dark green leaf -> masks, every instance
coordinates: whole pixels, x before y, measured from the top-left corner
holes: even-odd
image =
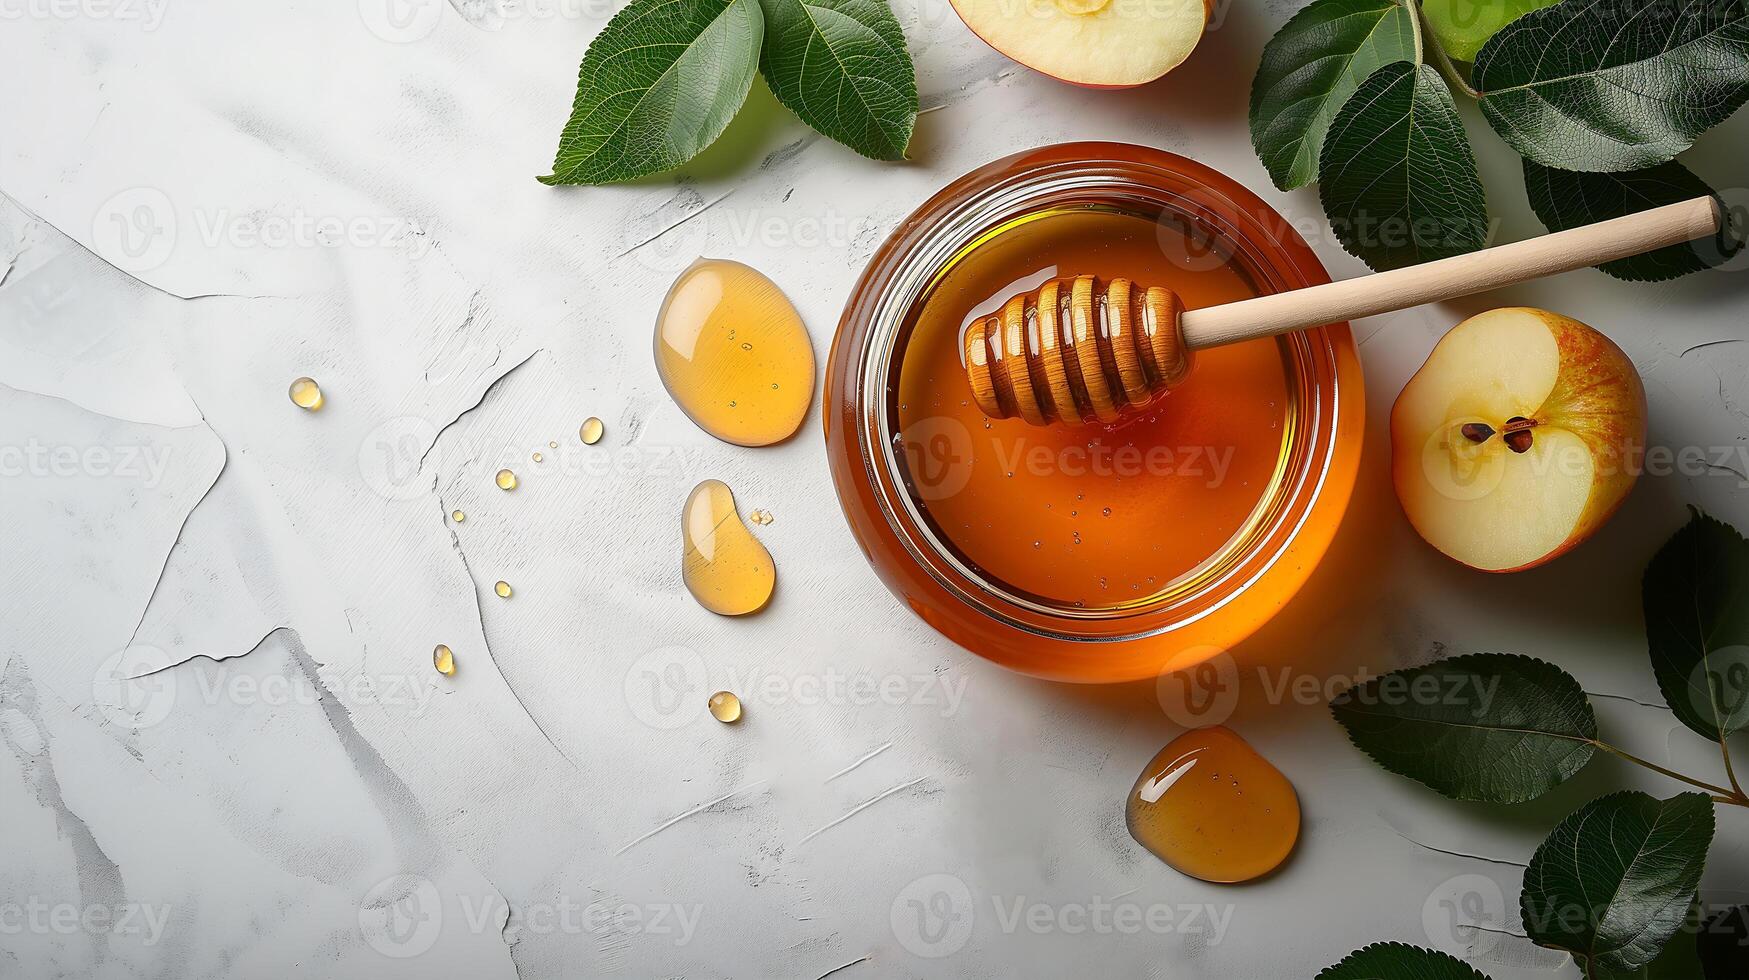
[[[1727,118],[1749,97],[1749,0],[1642,0],[1610,2],[1567,0],[1519,18],[1491,38],[1480,50],[1472,77],[1485,116],[1503,139],[1522,155],[1546,166],[1583,171],[1640,170],[1668,160],[1691,145],[1700,134]]]
[[[1641,585],[1650,655],[1660,690],[1677,718],[1696,733],[1715,741],[1749,726],[1749,544],[1734,528],[1695,510],[1689,523],[1661,548],[1648,565]]]
[[[1685,793],[1664,802],[1640,792],[1622,792],[1593,801],[1562,821],[1535,852],[1524,876],[1520,913],[1528,936],[1540,945],[1569,951],[1588,974],[1630,973],[1653,962],[1681,927],[1694,898],[1714,830],[1713,802],[1706,794]]]
[[[1749,975],[1749,906],[1738,906],[1725,910],[1706,920],[1697,938],[1698,952],[1705,980],[1742,980]]]
[[[1319,155],[1330,123],[1346,100],[1373,71],[1394,61],[1419,61],[1411,9],[1396,0],[1316,0],[1293,17],[1266,45],[1251,91],[1250,126],[1253,145],[1276,185],[1285,191],[1317,180]]]
[[[767,24],[760,68],[777,98],[814,129],[868,157],[885,160],[901,159],[909,142],[919,106],[913,68],[899,24],[884,0],[761,0]]]
[[[1331,701],[1332,712],[1356,745],[1386,769],[1418,781],[1444,795],[1458,799],[1511,803],[1533,800],[1576,773],[1593,756],[1596,725],[1591,706],[1576,680],[1551,664],[1523,656],[1485,653],[1460,656],[1388,674],[1347,690]]]
[[[1377,943],[1352,953],[1339,963],[1320,972],[1314,980],[1489,980],[1486,976],[1463,962],[1445,953],[1396,943]]]
[[[1692,904],[1678,932],[1665,944],[1664,948],[1650,964],[1640,968],[1624,972],[1595,967],[1589,980],[1701,980],[1703,973],[1698,944],[1698,940],[1702,925],[1699,919],[1700,908],[1698,903]]]
[[[582,62],[572,114],[562,134],[552,174],[538,179],[547,184],[601,184],[628,180],[681,166],[718,138],[743,103],[756,73],[764,23],[758,0],[635,0],[610,21],[591,45]]]
[[[1321,202],[1343,247],[1378,271],[1476,250],[1486,243],[1488,224],[1485,200],[1472,152],[1448,88],[1433,67],[1396,61],[1377,70],[1350,96],[1332,123],[1320,157]]]
[[[1557,231],[1708,195],[1719,197],[1707,184],[1677,161],[1671,161],[1648,169],[1616,173],[1588,173],[1548,168],[1526,158],[1523,162],[1526,187],[1533,210],[1551,231]],[[1629,281],[1661,281],[1709,268],[1731,257],[1740,247],[1727,228],[1713,239],[1675,245],[1598,266],[1608,274]]]

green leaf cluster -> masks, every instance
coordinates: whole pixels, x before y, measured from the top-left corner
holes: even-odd
[[[1630,2],[1510,0],[1480,6],[1472,0],[1314,0],[1278,31],[1265,48],[1250,97],[1252,143],[1275,184],[1284,190],[1320,182],[1322,205],[1341,244],[1376,270],[1389,269],[1482,248],[1491,225],[1485,195],[1453,92],[1473,98],[1496,135],[1521,155],[1534,212],[1553,231],[1716,192],[1674,158],[1749,100],[1749,0],[1634,0]],[[1728,228],[1714,241],[1674,246],[1600,267],[1619,278],[1654,282],[1716,266],[1739,250],[1741,240]],[[1474,59],[1467,76],[1459,62]]]
[[[1628,977],[1721,980],[1749,975],[1749,907],[1732,908],[1702,923],[1697,916],[1697,891],[1715,829],[1714,804],[1749,807],[1749,798],[1735,776],[1726,737],[1749,726],[1749,542],[1737,530],[1696,510],[1689,521],[1652,557],[1642,578],[1642,596],[1652,670],[1672,711],[1685,726],[1720,745],[1725,781],[1709,783],[1638,758],[1600,739],[1593,708],[1579,682],[1554,664],[1523,656],[1494,653],[1462,655],[1372,678],[1332,698],[1330,709],[1356,746],[1385,768],[1454,799],[1513,805],[1540,797],[1578,773],[1599,751],[1638,764],[1700,790],[1661,800],[1642,792],[1620,792],[1589,802],[1563,820],[1537,849],[1525,871],[1519,909],[1524,932],[1534,943],[1569,953],[1587,980],[1621,980]],[[1365,947],[1319,975],[1319,980],[1485,980],[1480,973],[1448,955],[1394,943]]]
[[[901,29],[885,0],[634,0],[605,26],[584,55],[571,115],[561,136],[552,174],[538,178],[546,184],[602,184],[625,181],[673,169],[689,161],[721,135],[746,99],[756,73],[763,74],[776,98],[815,130],[869,157],[888,161],[903,158],[919,111],[915,77]]]

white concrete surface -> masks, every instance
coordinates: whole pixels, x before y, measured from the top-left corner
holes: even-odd
[[[829,485],[816,403],[802,436],[770,450],[724,446],[697,430],[663,393],[647,350],[662,289],[697,254],[734,257],[767,271],[799,304],[822,360],[853,277],[894,223],[948,178],[1016,149],[1078,137],[1134,140],[1182,152],[1234,174],[1310,229],[1323,227],[1314,191],[1275,193],[1249,148],[1243,116],[1258,51],[1292,4],[1232,5],[1181,72],[1137,92],[1086,92],[1019,69],[972,38],[941,0],[899,3],[928,111],[908,165],[878,165],[813,135],[759,90],[725,142],[679,175],[606,189],[542,187],[585,46],[613,12],[605,0],[506,6],[417,0],[17,2],[0,27],[0,550],[0,977],[747,977],[1000,976],[1307,977],[1368,941],[1392,939],[1453,949],[1499,980],[1577,976],[1559,957],[1514,936],[1520,863],[1561,815],[1611,785],[1677,788],[1604,761],[1546,801],[1511,812],[1452,803],[1379,771],[1350,747],[1321,705],[1328,686],[1454,650],[1512,650],[1556,659],[1598,693],[1606,729],[1635,751],[1713,773],[1716,757],[1658,706],[1638,614],[1638,571],[1693,503],[1749,528],[1749,300],[1743,266],[1659,287],[1627,285],[1590,271],[1480,300],[1361,322],[1372,422],[1360,493],[1331,557],[1285,616],[1235,653],[1246,691],[1231,721],[1299,785],[1305,810],[1303,846],[1280,874],[1242,889],[1188,881],[1139,848],[1123,828],[1122,799],[1143,763],[1179,730],[1151,687],[1076,689],[1014,677],[941,640],[882,589],[849,535]],[[1414,539],[1388,490],[1384,421],[1391,400],[1443,330],[1469,312],[1506,301],[1548,306],[1600,326],[1625,345],[1645,374],[1658,446],[1702,448],[1710,462],[1648,477],[1597,540],[1551,567],[1511,578],[1487,578],[1450,564]],[[742,622],[713,617],[688,599],[679,577],[678,504],[702,477],[720,477],[777,521],[758,530],[781,569],[773,607]],[[1511,155],[1470,116],[1502,236],[1535,233]],[[1749,822],[1723,813],[1708,886],[1743,898]],[[1741,184],[1742,117],[1704,139],[1691,161],[1705,177]],[[749,707],[738,729],[711,722],[694,689],[737,688]],[[318,415],[289,405],[286,384],[307,373],[330,398]],[[1362,271],[1327,235],[1313,236],[1334,274]],[[461,672],[447,681],[429,667],[434,643],[453,646]],[[590,450],[574,434],[587,415],[606,420],[607,438]],[[513,495],[490,485],[501,464],[523,475]]]

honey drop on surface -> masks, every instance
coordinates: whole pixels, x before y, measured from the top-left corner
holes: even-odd
[[[325,401],[324,396],[317,382],[309,377],[301,377],[294,380],[287,391],[291,401],[299,407],[308,411],[315,411],[320,409]]]
[[[771,524],[774,520],[774,516],[769,510],[763,509],[756,509],[748,515],[754,523],[762,526]]]
[[[494,589],[495,593],[501,598],[510,598],[513,593],[512,587],[506,582],[501,580],[495,583]]]
[[[601,439],[604,433],[604,425],[600,419],[592,416],[586,419],[580,426],[579,435],[581,441],[587,445],[594,445]]]
[[[532,461],[538,463],[543,461],[543,453],[537,451],[532,454]]]
[[[735,616],[756,612],[767,604],[775,587],[775,568],[770,553],[741,522],[731,488],[717,480],[705,480],[694,488],[683,507],[683,578],[690,593],[705,608],[720,615]]]
[[[452,512],[451,517],[453,522],[457,523],[461,523],[466,520],[466,516],[464,512],[458,509]]]
[[[725,691],[718,691],[708,699],[708,707],[713,717],[720,722],[727,724],[736,723],[742,716],[742,705],[738,696],[731,692]]]
[[[518,486],[518,479],[515,473],[509,469],[502,469],[495,475],[495,484],[502,490],[508,491],[513,490]]]
[[[656,324],[654,351],[658,374],[679,407],[706,432],[726,442],[746,446],[763,446],[779,442],[794,434],[806,416],[814,388],[815,362],[811,341],[797,311],[773,281],[749,266],[728,260],[700,259],[683,272],[667,294]]]
[[[1270,873],[1287,859],[1298,839],[1301,814],[1296,792],[1284,775],[1234,732],[1223,726],[1190,730],[1162,748],[1137,780],[1126,805],[1126,823],[1133,838],[1171,867],[1191,877],[1218,883],[1244,882]]]
[[[441,674],[445,676],[454,676],[456,672],[456,665],[452,651],[447,645],[439,644],[434,648],[433,659],[434,667]]]

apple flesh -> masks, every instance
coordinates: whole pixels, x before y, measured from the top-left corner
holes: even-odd
[[[1395,402],[1391,418],[1394,484],[1405,513],[1419,534],[1437,549],[1464,564],[1487,571],[1515,571],[1539,565],[1573,548],[1600,527],[1625,499],[1641,468],[1646,436],[1645,392],[1634,366],[1618,346],[1593,328],[1558,314],[1531,308],[1504,308],[1481,313],[1455,326],[1438,344]]]
[[[956,12],[971,30],[994,49],[1021,64],[1064,81],[1089,87],[1110,88],[1132,87],[1157,79],[1184,61],[1200,41],[1210,15],[1209,0],[951,0]]]

